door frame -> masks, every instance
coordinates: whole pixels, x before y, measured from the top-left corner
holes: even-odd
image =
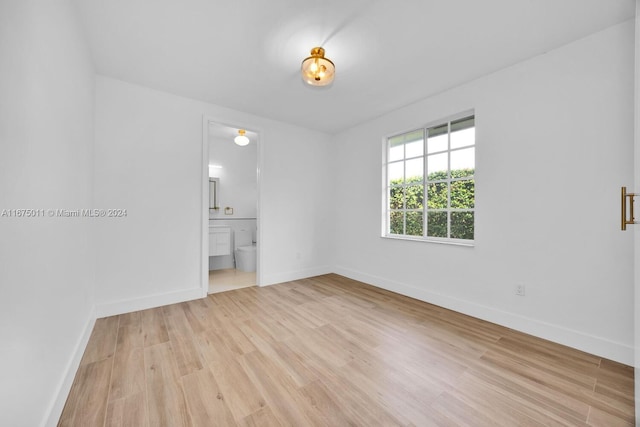
[[[636,423],[640,418],[640,311],[640,226],[633,227],[634,239],[634,339],[634,373],[635,371],[634,384],[635,409]],[[634,156],[634,176],[633,181],[634,183],[633,192],[639,191],[640,187],[640,26],[640,0],[636,0],[634,47],[635,54],[634,65]]]
[[[262,243],[261,186],[261,174],[263,162],[263,150],[264,136],[262,131],[252,126],[248,126],[244,123],[239,123],[233,119],[234,125],[225,120],[204,114],[202,122],[201,193],[201,257],[200,268],[202,296],[207,298],[209,283],[209,240],[208,236],[209,224],[209,124],[219,125],[233,128],[246,129],[257,134],[256,144],[257,148],[256,181],[257,185],[256,216],[257,237],[256,254],[256,286],[262,286],[261,249]]]

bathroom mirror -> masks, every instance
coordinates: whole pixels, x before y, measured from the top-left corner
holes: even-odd
[[[209,209],[219,210],[218,202],[219,182],[219,178],[209,178]]]

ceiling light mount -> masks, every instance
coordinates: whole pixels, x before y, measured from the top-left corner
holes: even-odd
[[[333,81],[335,73],[335,66],[333,62],[324,56],[326,51],[321,47],[314,47],[310,52],[311,55],[303,60],[301,68],[302,79],[308,84],[314,86],[324,86],[328,85]]]
[[[235,144],[239,145],[240,146],[244,146],[248,145],[250,141],[248,137],[245,135],[246,131],[247,130],[241,129],[239,131],[238,129],[238,134],[234,139]]]

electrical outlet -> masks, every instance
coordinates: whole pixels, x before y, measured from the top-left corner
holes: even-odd
[[[517,284],[515,288],[515,294],[519,296],[525,296],[525,285],[523,284]]]

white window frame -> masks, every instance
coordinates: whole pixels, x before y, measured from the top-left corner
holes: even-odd
[[[381,237],[385,238],[449,244],[467,246],[474,246],[476,231],[475,202],[473,208],[460,210],[474,212],[474,239],[459,239],[448,237],[441,237],[427,236],[427,219],[429,210],[427,206],[428,200],[427,196],[428,184],[428,174],[427,163],[428,159],[427,150],[427,129],[448,124],[448,136],[447,149],[429,154],[430,155],[447,152],[449,153],[468,148],[467,146],[451,149],[451,122],[468,117],[474,116],[474,129],[477,125],[477,117],[473,109],[430,122],[420,127],[390,134],[383,138],[382,187],[383,191],[382,204],[382,232]],[[390,189],[388,178],[388,165],[399,161],[389,161],[390,153],[389,141],[391,138],[419,130],[423,130],[423,184],[424,188],[423,201],[423,236],[417,236],[402,234],[390,234]],[[454,178],[448,173],[447,179],[439,182],[447,182],[449,190],[447,196],[448,200],[446,209],[447,215],[447,236],[451,233],[450,213],[459,211],[450,207],[451,199],[450,183],[469,178]],[[414,211],[414,209],[407,210],[405,205],[402,210],[405,214],[405,228],[406,226],[406,212]],[[451,172],[451,155],[448,155],[448,171]],[[477,159],[474,163],[474,173],[473,178],[475,183]],[[477,134],[472,146],[477,149]],[[403,158],[405,169],[407,161],[413,158]]]

